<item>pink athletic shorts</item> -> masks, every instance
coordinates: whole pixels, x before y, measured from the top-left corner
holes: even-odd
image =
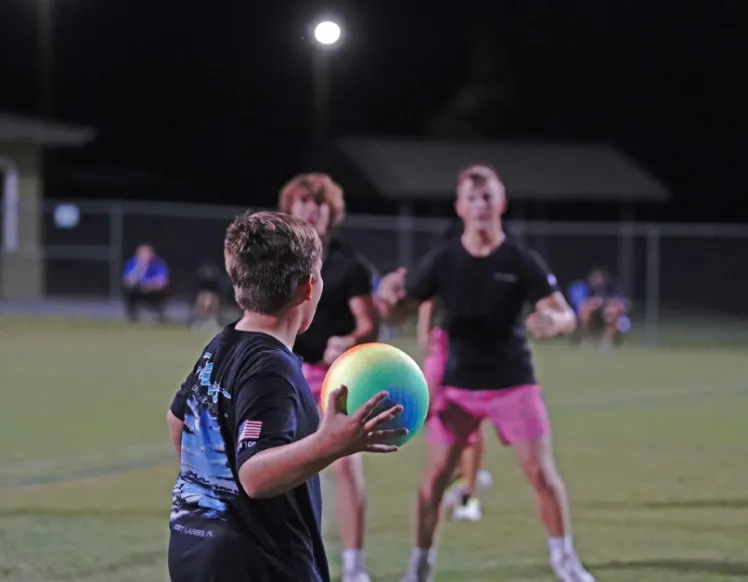
[[[320,403],[320,399],[323,383],[328,370],[328,366],[318,365],[314,365],[303,363],[302,366],[302,372],[310,387],[315,400],[319,406]]]
[[[482,420],[487,419],[493,424],[500,439],[506,445],[535,440],[544,435],[550,433],[550,424],[540,385],[524,385],[516,387],[498,390],[470,390],[453,387],[443,387],[435,393],[431,415],[427,423],[429,442],[448,444],[463,440],[469,441]]]

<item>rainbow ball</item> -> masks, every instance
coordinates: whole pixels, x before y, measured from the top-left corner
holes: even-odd
[[[403,406],[403,412],[387,423],[381,428],[408,428],[408,434],[393,441],[397,445],[404,445],[421,429],[427,416],[429,405],[429,392],[427,383],[419,366],[413,359],[401,350],[391,345],[380,343],[369,343],[355,346],[337,358],[327,372],[322,388],[321,403],[324,411],[331,391],[343,385],[348,388],[347,413],[352,414],[380,391],[388,391],[388,397],[375,408],[375,413],[381,412],[399,404]]]

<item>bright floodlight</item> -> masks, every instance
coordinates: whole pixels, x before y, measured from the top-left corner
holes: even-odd
[[[339,25],[332,21],[322,21],[316,25],[314,32],[314,36],[317,42],[324,45],[333,45],[341,38],[341,29]]]

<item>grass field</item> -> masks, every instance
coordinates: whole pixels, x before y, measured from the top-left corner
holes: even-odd
[[[35,319],[0,319],[2,418],[0,425],[0,579],[4,582],[160,582],[166,579],[164,560],[171,489],[177,467],[168,447],[163,418],[173,393],[198,355],[207,337],[177,329],[131,329],[115,324],[73,323]],[[538,346],[537,359],[555,427],[558,460],[572,496],[576,538],[580,553],[601,582],[717,582],[748,579],[748,351],[743,347],[685,347],[653,349],[628,345],[615,354],[593,355],[560,342]],[[494,473],[495,486],[484,495],[484,520],[478,524],[448,524],[442,533],[438,582],[549,581],[543,535],[535,517],[532,499],[510,454],[490,439],[486,466]],[[371,506],[368,552],[374,582],[397,582],[409,554],[410,506],[425,452],[421,438],[396,455],[367,459]],[[337,573],[338,558],[333,523],[328,521],[330,562]]]

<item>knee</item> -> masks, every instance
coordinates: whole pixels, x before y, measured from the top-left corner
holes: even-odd
[[[525,464],[523,470],[531,486],[539,493],[557,493],[564,490],[564,484],[557,470],[552,462],[546,462],[532,461]]]
[[[444,463],[432,463],[427,469],[422,479],[419,489],[419,496],[425,503],[440,503],[443,496],[451,480],[454,467],[448,465],[445,461]]]

